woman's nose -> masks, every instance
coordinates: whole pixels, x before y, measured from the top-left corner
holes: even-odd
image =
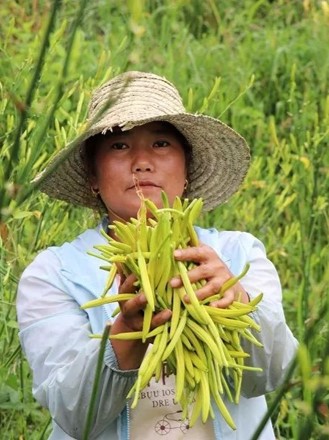
[[[132,164],[132,172],[152,172],[154,169],[153,162],[151,157],[150,154],[145,151],[137,151],[139,152],[135,152]]]

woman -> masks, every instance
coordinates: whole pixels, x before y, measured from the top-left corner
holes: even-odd
[[[157,75],[140,72],[128,72],[114,78],[95,92],[90,105],[87,129],[84,135],[60,153],[46,171],[37,178],[43,191],[55,198],[101,210],[107,215],[96,229],[86,231],[70,243],[42,251],[24,272],[19,284],[17,306],[21,342],[33,372],[33,391],[37,400],[49,409],[53,419],[52,439],[82,439],[99,349],[99,341],[89,337],[91,333],[101,333],[107,321],[112,320],[111,334],[140,330],[146,301],[143,293],[121,304],[121,311],[115,319],[110,318],[115,306],[108,305],[83,311],[80,306],[103,292],[106,273],[99,269],[99,261],[86,253],[96,245],[105,243],[101,228],[109,233],[108,224],[117,219],[124,221],[136,216],[140,205],[134,182],[137,177],[143,195],[161,207],[161,191],[165,191],[172,203],[177,195],[192,198],[203,197],[205,210],[213,209],[237,190],[247,171],[249,162],[249,150],[243,138],[215,118],[186,113],[179,94],[172,84]],[[168,439],[249,439],[266,411],[265,394],[278,386],[296,350],[296,341],[286,324],[282,307],[280,282],[275,268],[267,258],[262,243],[249,233],[196,229],[201,244],[173,252],[177,260],[196,262],[197,266],[188,273],[192,283],[205,278],[207,282],[197,293],[199,300],[212,296],[229,278],[241,272],[246,263],[251,263],[246,276],[225,293],[225,297],[211,305],[224,308],[237,299],[246,303],[261,292],[265,295],[253,317],[261,326],[260,340],[265,347],[261,349],[246,343],[245,350],[251,354],[251,364],[263,368],[261,373],[250,372],[244,375],[240,404],[226,404],[237,426],[235,431],[229,427],[214,406],[215,419],[203,424],[199,422],[190,430],[175,429],[179,426],[179,409],[172,399],[173,386],[170,379],[163,384],[151,384],[142,392],[136,409],[131,410],[126,397],[134,382],[149,344],[137,340],[125,341],[111,340],[106,346],[96,411],[90,439],[157,439],[156,423],[169,417],[172,428],[162,433]],[[115,281],[110,293],[134,291],[133,277]],[[171,320],[171,310],[163,310],[152,317],[152,328]],[[274,439],[273,429],[268,422],[260,438],[264,440]],[[179,277],[171,280],[173,288],[182,285]]]

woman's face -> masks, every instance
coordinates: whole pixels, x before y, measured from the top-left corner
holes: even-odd
[[[98,189],[103,202],[107,208],[110,219],[114,219],[113,213],[127,221],[132,217],[136,217],[140,204],[140,199],[136,192],[134,175],[144,196],[152,200],[158,207],[162,207],[161,196],[161,191],[165,191],[171,204],[175,197],[183,194],[186,175],[186,162],[183,144],[181,137],[174,127],[167,123],[161,122],[152,122],[141,126],[135,127],[129,131],[115,132],[105,136],[98,146],[95,158],[95,170],[91,182],[94,189]]]

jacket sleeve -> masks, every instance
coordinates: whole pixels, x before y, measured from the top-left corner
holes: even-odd
[[[82,438],[92,390],[99,351],[100,339],[90,339],[91,330],[87,315],[75,300],[67,294],[61,279],[57,257],[48,250],[41,253],[24,272],[19,283],[17,301],[17,311],[20,330],[20,338],[22,346],[33,372],[33,394],[40,404],[48,408],[54,420],[67,434],[77,439]],[[97,400],[93,427],[90,439],[95,438],[117,418],[126,405],[126,396],[136,378],[136,371],[120,371],[117,366],[116,358],[109,342],[106,349],[101,377],[100,390]]]
[[[255,337],[264,345],[261,349],[245,340],[243,344],[244,350],[251,355],[247,364],[262,368],[262,372],[244,372],[243,379],[242,393],[248,397],[260,395],[273,390],[278,387],[284,378],[288,368],[295,355],[298,344],[286,322],[282,302],[282,291],[278,274],[274,266],[266,255],[265,249],[262,243],[249,234],[242,233],[239,240],[245,254],[246,261],[250,263],[250,270],[240,282],[252,298],[263,292],[263,297],[258,306],[258,310],[252,314],[252,318],[260,325],[261,329],[260,333],[254,332]]]

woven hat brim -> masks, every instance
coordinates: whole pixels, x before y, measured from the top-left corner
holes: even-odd
[[[235,131],[217,119],[208,116],[185,113],[162,116],[134,121],[127,121],[119,126],[124,130],[128,130],[136,126],[145,124],[154,121],[160,121],[169,122],[179,130],[187,140],[192,149],[192,160],[188,167],[188,177],[189,183],[186,195],[189,199],[202,197],[204,204],[204,210],[208,211],[228,200],[231,195],[236,192],[243,180],[248,170],[250,159],[250,152],[246,141]],[[83,162],[81,153],[86,139],[98,133],[105,132],[111,128],[100,121],[78,139],[72,142],[64,149],[55,156],[43,173],[36,177],[35,182],[43,192],[54,198],[93,209],[100,209],[99,201],[92,196],[86,168]],[[52,172],[48,174],[48,168],[52,168]]]

